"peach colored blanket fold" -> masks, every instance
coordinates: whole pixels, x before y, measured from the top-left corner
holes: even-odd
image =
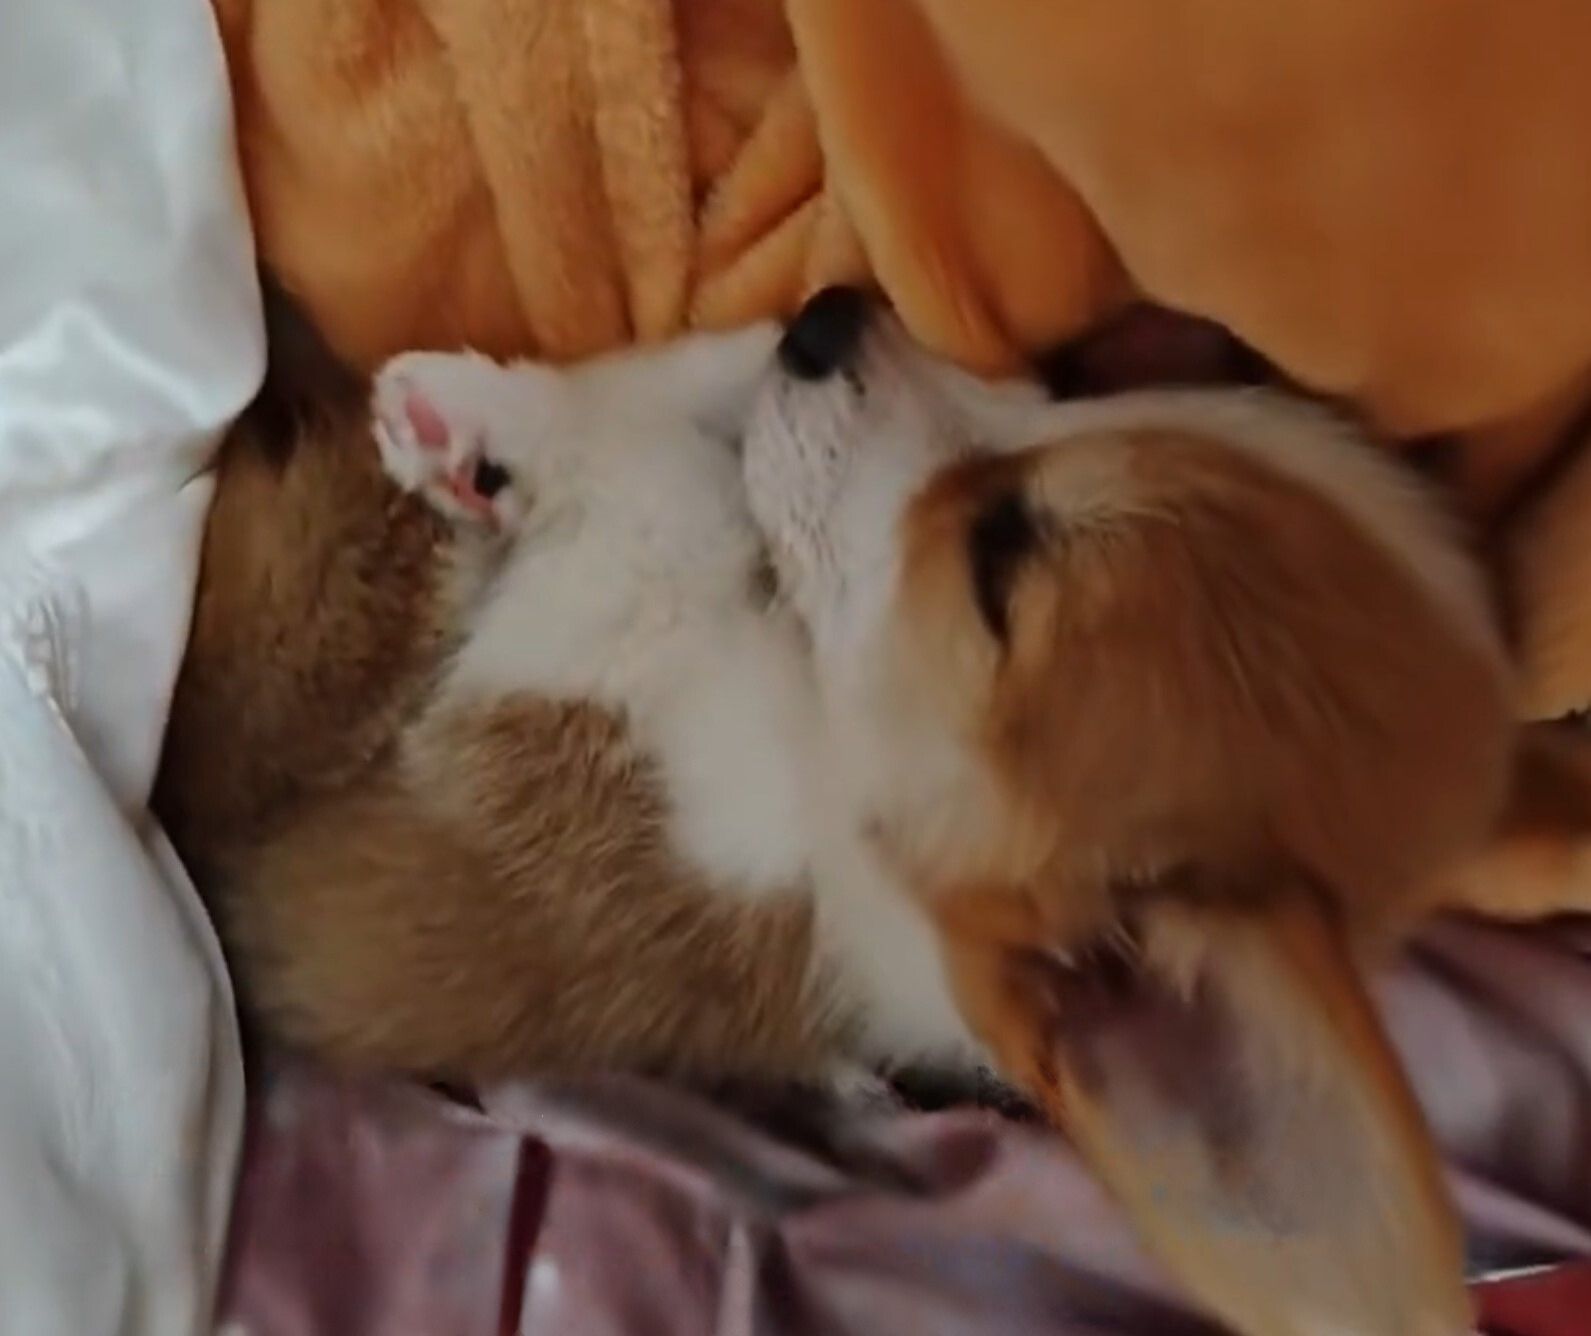
[[[491,353],[570,358],[672,334],[692,323],[730,324],[790,306],[814,283],[862,276],[854,239],[825,201],[822,161],[781,9],[773,0],[288,0],[215,0],[233,72],[244,173],[263,257],[305,302],[341,352],[366,366],[405,347],[469,344]]]
[[[874,278],[925,342],[976,367],[996,368],[1089,327],[1133,293],[1222,322],[1306,386],[1355,401],[1391,433],[1465,432],[1475,446],[1468,474],[1477,509],[1495,508],[1535,471],[1591,384],[1591,8],[1584,0],[1160,0],[309,0],[214,0],[233,75],[244,176],[263,256],[346,354],[366,366],[403,347],[472,345],[490,353],[567,357],[784,311],[822,282]],[[1549,557],[1591,551],[1585,488],[1534,518],[1545,529],[1518,539],[1519,602],[1531,672],[1526,708],[1544,714],[1591,702],[1591,633],[1577,578]]]

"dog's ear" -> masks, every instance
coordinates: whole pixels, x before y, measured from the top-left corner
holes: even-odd
[[[1166,900],[1143,913],[1130,949],[1060,967],[1053,956],[946,928],[947,958],[964,1012],[1011,1076],[1039,1100],[1127,1211],[1147,1245],[1185,1288],[1235,1330],[1257,1336],[1448,1336],[1468,1330],[1460,1237],[1422,1117],[1339,932],[1306,895],[1270,893],[1258,909]]]

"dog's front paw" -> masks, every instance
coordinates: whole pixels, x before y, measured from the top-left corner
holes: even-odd
[[[373,433],[386,472],[402,489],[422,495],[433,508],[450,519],[482,525],[499,532],[510,530],[521,517],[524,502],[513,473],[493,449],[486,426],[490,377],[502,369],[472,354],[408,353],[390,360],[375,376],[372,398]]]

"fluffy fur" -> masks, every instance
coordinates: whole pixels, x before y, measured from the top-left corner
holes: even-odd
[[[1510,681],[1482,585],[1430,500],[1404,475],[1315,409],[1267,394],[1146,392],[1091,405],[1049,406],[1028,391],[990,389],[923,355],[891,321],[880,320],[825,374],[786,378],[766,391],[747,434],[749,499],[811,639],[825,715],[840,745],[841,804],[940,927],[959,1005],[1002,1068],[1064,1125],[1171,1269],[1236,1329],[1258,1332],[1455,1332],[1465,1325],[1457,1234],[1419,1113],[1356,972],[1354,949],[1388,941],[1428,909],[1442,873],[1474,853],[1499,819],[1515,762]]]
[[[994,392],[920,355],[900,333],[883,327],[848,372],[815,385],[788,379],[768,396],[747,448],[752,505],[772,539],[786,585],[812,630],[829,711],[844,711],[863,803],[922,879],[983,882],[993,868],[1054,877],[1068,898],[1199,860],[1203,839],[1262,865],[1278,846],[1348,897],[1355,927],[1373,929],[1436,868],[1477,846],[1504,798],[1513,743],[1510,686],[1498,632],[1480,579],[1437,509],[1411,479],[1313,408],[1260,392],[1147,392],[1089,404],[1049,406],[1028,391]],[[967,555],[982,518],[999,505],[1015,509],[1026,531],[999,590],[1005,642],[981,618]]]
[[[428,354],[399,357],[377,377],[369,409],[340,386],[288,448],[258,421],[229,443],[206,547],[193,643],[178,691],[158,804],[214,908],[249,1011],[275,1034],[344,1062],[476,1080],[611,1065],[709,1076],[822,1077],[849,1060],[970,1064],[991,1056],[1064,1124],[1176,1274],[1242,1331],[1446,1331],[1459,1311],[1456,1239],[1420,1120],[1359,981],[1351,950],[1405,925],[1499,815],[1513,757],[1506,674],[1477,583],[1451,537],[1401,475],[1315,411],[1281,398],[1151,394],[1057,408],[1025,388],[992,389],[924,356],[883,323],[833,376],[802,380],[771,367],[772,330],[696,340],[565,370]],[[769,601],[765,543],[785,597]]]
[[[376,381],[373,407],[384,470],[449,520],[439,527],[384,484],[361,420],[302,432],[284,465],[267,463],[245,430],[228,447],[204,563],[195,636],[178,691],[159,804],[215,907],[248,1007],[273,1034],[346,1062],[483,1081],[547,1069],[622,1066],[700,1076],[820,1077],[848,1058],[966,1060],[974,1051],[947,992],[932,930],[858,848],[829,847],[814,836],[814,707],[798,624],[769,603],[760,541],[748,516],[729,432],[770,358],[774,333],[763,329],[561,371],[426,354],[397,358]],[[487,504],[463,505],[472,469],[488,456],[512,478]],[[385,527],[416,530],[413,569],[382,564]],[[369,530],[344,523],[355,490],[368,490]],[[228,773],[234,746],[274,759]],[[374,664],[396,649],[387,680]]]

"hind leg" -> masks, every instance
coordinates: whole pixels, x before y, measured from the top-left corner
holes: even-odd
[[[1433,897],[1439,906],[1503,920],[1525,921],[1561,915],[1591,913],[1591,733],[1569,725],[1534,725],[1524,730],[1510,800],[1492,840],[1479,854],[1438,881]]]

